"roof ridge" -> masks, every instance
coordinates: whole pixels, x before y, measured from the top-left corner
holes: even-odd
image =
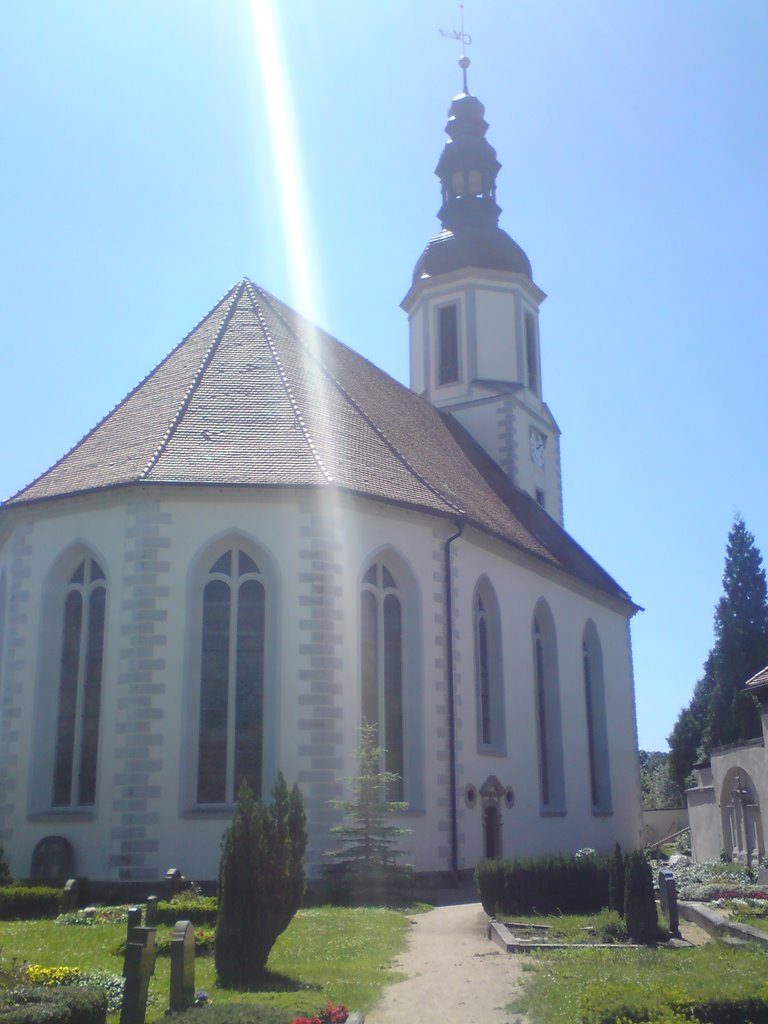
[[[255,293],[261,295],[264,301],[268,301],[264,292],[248,280],[246,284],[254,311],[259,320],[276,367],[295,416],[305,440],[318,467],[328,483],[335,483],[334,478],[325,465],[310,434],[309,430],[290,385],[275,346],[274,341]],[[300,340],[294,330],[295,337]]]
[[[280,310],[271,301],[271,296],[258,286],[252,285],[261,295],[292,333],[299,343],[310,355],[325,375],[330,378],[347,401],[415,478],[432,493],[461,516],[466,515],[465,511],[439,489],[433,485],[419,473],[398,447],[349,393],[316,353],[305,344],[300,334],[290,323]],[[333,337],[319,327],[315,328],[329,338]]]
[[[57,459],[28,483],[0,502],[0,507],[7,505],[21,496],[64,462],[70,455],[93,435],[123,406],[134,396],[155,373],[180,349],[196,330],[201,327],[222,303],[230,292],[237,288],[237,285],[225,292],[222,296],[192,328],[152,368],[149,372],[108,411],[95,425],[76,441]]]
[[[145,480],[150,471],[156,464],[180,422],[184,412],[188,406],[196,389],[209,365],[215,351],[232,316],[235,307],[244,288],[246,279],[241,279],[233,290],[232,297],[226,311],[210,345],[204,355],[190,385],[180,403],[173,418],[144,468],[137,476],[138,481]]]

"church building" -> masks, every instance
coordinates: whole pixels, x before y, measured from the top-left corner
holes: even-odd
[[[638,606],[563,528],[559,428],[544,399],[538,310],[544,299],[524,250],[500,227],[495,185],[500,165],[486,135],[483,104],[468,92],[466,87],[451,105],[439,164],[441,228],[419,256],[402,306],[408,316],[411,387],[404,387],[247,278],[237,283],[139,385],[59,461],[0,507],[0,839],[15,876],[46,875],[42,850],[53,850],[63,873],[107,882],[154,883],[172,866],[199,881],[216,879],[221,839],[241,780],[268,796],[278,770],[301,787],[309,820],[308,874],[320,876],[340,813],[329,801],[347,796],[344,779],[355,774],[361,722],[376,724],[387,768],[400,777],[392,795],[409,806],[399,817],[409,861],[424,875],[468,871],[484,856],[522,856],[640,844],[640,795],[629,623]]]

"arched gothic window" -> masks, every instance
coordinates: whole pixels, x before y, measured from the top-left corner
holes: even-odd
[[[62,638],[59,671],[58,705],[55,734],[52,802],[54,806],[90,806],[95,803],[105,622],[106,582],[103,570],[95,559],[86,556],[76,567],[65,588],[62,615]]]
[[[542,600],[537,607],[533,622],[534,674],[538,738],[540,793],[542,810],[552,812],[565,812],[565,794],[562,737],[556,642],[553,619],[547,605]]]
[[[610,764],[608,745],[602,651],[596,628],[591,620],[584,629],[582,651],[587,727],[588,756],[592,811],[607,813],[611,810]]]
[[[487,579],[483,579],[476,589],[473,608],[474,628],[477,721],[478,744],[481,750],[503,753],[506,745],[505,734],[500,617],[495,593]]]
[[[266,592],[262,571],[250,555],[236,545],[216,559],[208,571],[202,591],[202,614],[197,799],[199,803],[210,804],[233,802],[242,781],[246,780],[258,798],[262,790]]]
[[[402,800],[404,791],[403,658],[403,624],[401,595],[393,575],[383,563],[377,562],[370,566],[363,578],[361,597],[361,699],[363,723],[377,726],[377,743],[386,750],[384,770],[398,774],[399,780],[391,785],[388,792],[388,799]]]

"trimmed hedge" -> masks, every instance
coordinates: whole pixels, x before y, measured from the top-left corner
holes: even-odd
[[[185,1011],[167,1014],[164,1019],[164,1024],[198,1024],[204,1018],[206,1024],[288,1024],[296,1018],[296,1014],[283,1008],[273,1006],[229,1002],[220,1004],[207,1005],[203,1008],[193,1007]]]
[[[178,920],[190,920],[193,924],[215,926],[217,919],[217,897],[208,897],[188,895],[180,895],[169,901],[159,901],[157,907],[157,922],[173,926]]]
[[[40,985],[15,989],[11,994],[15,1005],[0,1008],[0,1024],[105,1024],[107,1013],[107,996],[103,990],[72,987],[53,987]]]
[[[490,917],[499,914],[549,914],[554,913],[587,914],[595,912],[608,906],[608,888],[609,860],[601,856],[579,857],[559,855],[528,859],[483,860],[475,868],[475,879],[483,908]]]
[[[59,914],[63,893],[63,889],[40,886],[32,886],[12,885],[5,887],[0,887],[0,920],[34,919],[41,918],[53,918]]]

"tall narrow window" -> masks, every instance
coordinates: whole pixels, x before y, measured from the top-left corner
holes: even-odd
[[[388,798],[402,801],[404,790],[403,692],[403,628],[401,599],[394,577],[382,563],[375,563],[368,570],[363,579],[361,598],[361,701],[363,722],[377,727],[377,743],[386,750],[384,763],[385,771],[396,773],[400,778],[389,787]]]
[[[4,570],[0,575],[0,698],[2,697],[4,668],[5,641],[7,608],[7,589],[6,574]]]
[[[479,710],[479,724],[480,742],[487,745],[491,743],[492,737],[491,724],[492,720],[491,705],[491,690],[488,639],[488,627],[486,611],[482,598],[479,594],[476,601],[475,617],[476,631],[476,665],[478,682]]]
[[[474,631],[478,745],[481,752],[504,753],[506,744],[505,735],[503,685],[501,657],[501,630],[498,604],[494,590],[487,578],[483,578],[476,589],[474,600]]]
[[[531,312],[525,311],[525,340],[527,375],[528,388],[538,395],[540,387],[540,383],[535,318]]]
[[[551,614],[545,601],[539,601],[533,621],[534,682],[538,739],[540,793],[542,810],[552,813],[563,813],[565,809],[565,790],[560,703],[555,630]]]
[[[261,570],[248,553],[236,547],[222,554],[210,567],[203,590],[197,799],[200,804],[233,802],[244,779],[258,797],[262,787],[266,591]]]
[[[596,628],[590,620],[585,628],[583,636],[582,653],[587,731],[587,747],[592,809],[597,812],[608,813],[611,809],[610,766],[606,717],[602,651]]]
[[[457,382],[459,378],[458,329],[458,310],[456,305],[441,307],[438,311],[438,384],[442,385]]]
[[[59,677],[58,708],[54,749],[53,806],[90,806],[95,803],[105,620],[106,584],[104,572],[94,559],[87,557],[81,561],[71,576],[65,589],[62,620],[62,641]]]
[[[547,716],[544,663],[543,638],[538,619],[534,619],[534,646],[537,712],[538,720],[540,772],[541,802],[547,806],[550,802],[548,729]]]

